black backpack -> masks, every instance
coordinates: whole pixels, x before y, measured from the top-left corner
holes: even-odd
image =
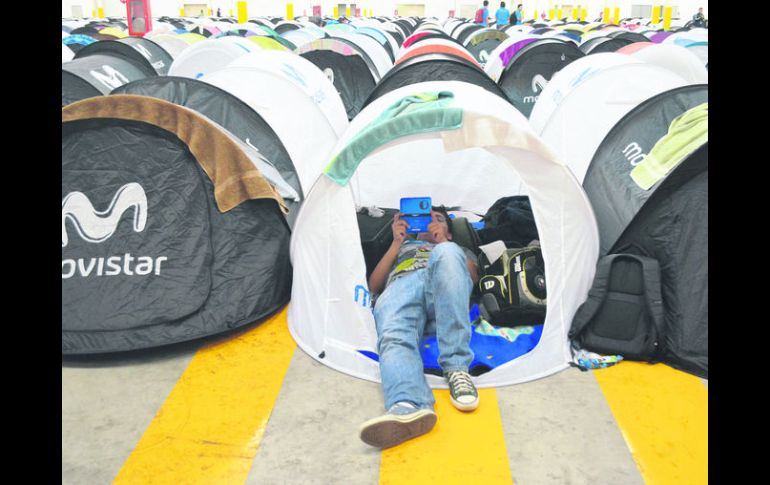
[[[606,355],[617,354],[628,360],[655,362],[662,353],[663,333],[663,307],[661,295],[661,280],[659,264],[654,258],[632,254],[611,254],[599,259],[593,284],[586,301],[579,307],[574,317],[568,335],[575,347]]]
[[[481,274],[478,284],[478,290],[480,295],[479,308],[482,317],[494,325],[509,327],[542,324],[545,319],[547,298],[544,262],[540,246],[530,246],[521,248],[509,248],[495,261],[490,263],[482,252],[480,256],[479,270]]]

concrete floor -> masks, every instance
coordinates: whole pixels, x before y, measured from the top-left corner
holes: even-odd
[[[382,395],[379,384],[353,378],[326,367],[296,347],[245,484],[380,484],[380,451],[363,444],[358,438],[358,427],[364,421],[382,413]],[[645,482],[593,374],[570,368],[557,374],[533,382],[496,389],[511,475],[515,483],[524,485],[559,484],[612,484],[635,485]],[[194,342],[168,348],[123,355],[65,358],[62,364],[62,485],[98,485],[111,483],[203,342]]]

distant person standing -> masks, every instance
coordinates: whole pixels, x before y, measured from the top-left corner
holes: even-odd
[[[705,27],[706,25],[706,21],[705,17],[703,13],[703,9],[701,6],[693,17],[693,27]]]
[[[514,12],[514,17],[515,21],[514,25],[521,25],[523,22],[523,8],[522,4],[518,4],[517,8]]]
[[[488,21],[489,13],[488,4],[489,4],[488,0],[483,0],[483,6],[477,10],[475,17],[475,23],[483,25],[488,25]]]
[[[510,17],[510,11],[506,7],[505,1],[500,3],[500,8],[496,11],[495,15],[496,19],[496,25],[498,29],[502,28],[504,26],[508,25]]]
[[[217,17],[221,17],[221,10],[218,6],[217,11]]]

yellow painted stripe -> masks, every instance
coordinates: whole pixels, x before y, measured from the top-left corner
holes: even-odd
[[[644,363],[626,361],[612,367],[592,372],[597,379],[621,431],[647,485],[669,484],[686,485],[702,485],[708,483],[708,391],[698,378],[662,364],[651,365]]]
[[[381,451],[380,485],[401,485],[416,484],[423,485],[465,483],[482,483],[486,485],[502,484],[509,485],[513,483],[502,429],[496,389],[479,389],[480,405],[474,412],[466,413],[457,410],[453,407],[447,390],[433,390],[436,401],[435,409],[439,420],[431,432],[397,446]]]
[[[286,307],[279,314],[249,330],[219,343],[207,345],[198,351],[173,389],[116,477],[114,484],[236,484],[245,482],[296,346],[287,329]]]

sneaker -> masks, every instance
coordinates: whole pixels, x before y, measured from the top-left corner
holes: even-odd
[[[388,448],[429,432],[434,426],[437,421],[437,416],[432,409],[419,409],[407,402],[399,402],[392,406],[385,415],[367,421],[360,428],[360,439],[371,446],[382,448]]]
[[[451,371],[446,374],[446,378],[449,385],[451,400],[452,404],[458,409],[464,411],[471,411],[476,409],[479,404],[479,398],[478,393],[474,385],[468,372],[460,371]]]

